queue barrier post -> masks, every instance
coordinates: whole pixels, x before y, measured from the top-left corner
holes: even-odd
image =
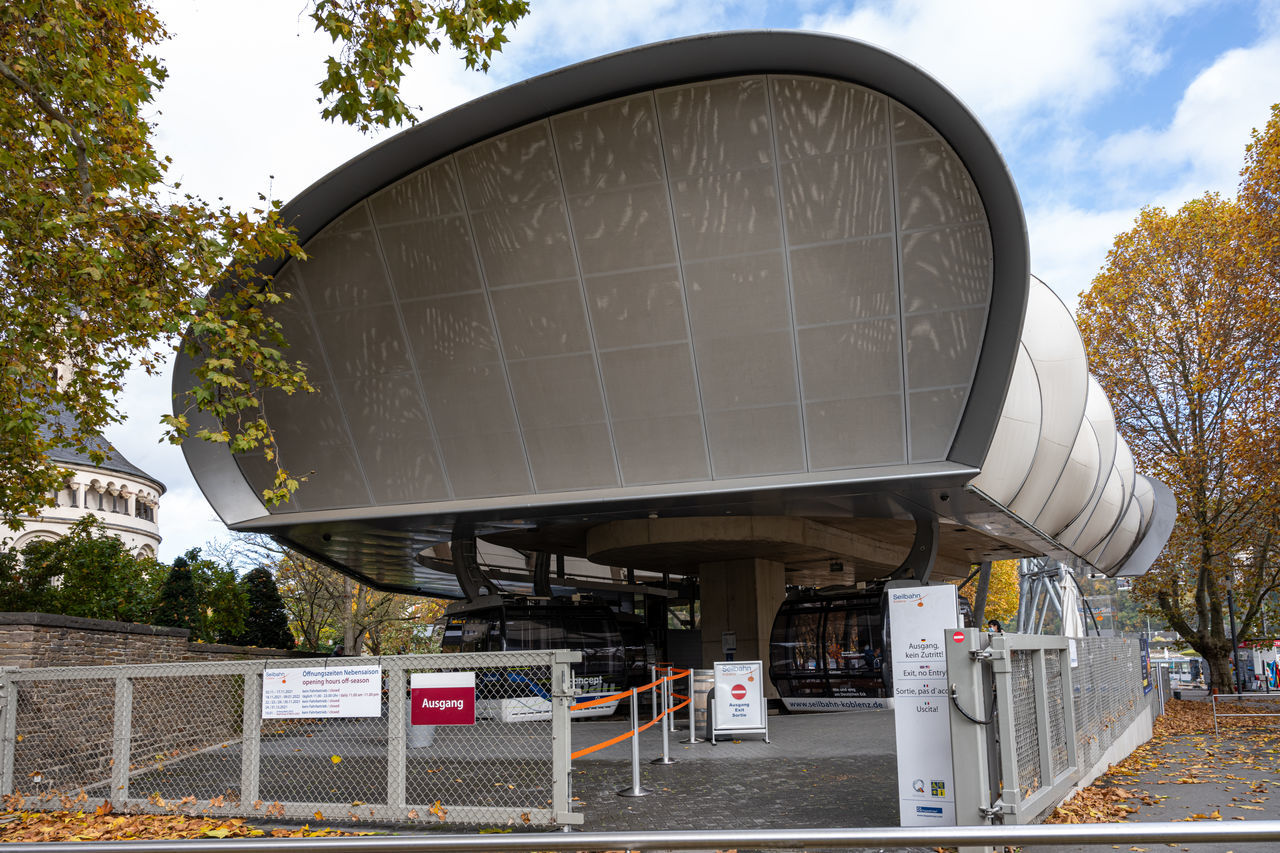
[[[667,717],[670,704],[670,685],[669,680],[671,667],[658,668],[664,673],[660,685],[660,690],[655,690],[655,699],[660,692],[661,716],[659,720],[662,733],[662,756],[649,762],[656,765],[672,765],[676,761],[669,756],[669,734]]]
[[[686,671],[688,682],[688,706],[689,734],[688,738],[680,742],[688,744],[694,744],[704,742],[697,736],[695,720],[694,683],[694,670],[691,665]]]
[[[652,793],[651,789],[645,788],[640,785],[640,766],[638,732],[639,728],[638,717],[638,700],[636,691],[632,689],[630,706],[631,728],[632,777],[632,786],[618,791],[618,796],[631,797],[641,797]]]

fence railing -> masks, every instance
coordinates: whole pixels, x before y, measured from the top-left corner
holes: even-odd
[[[547,832],[492,835],[417,835],[309,838],[229,838],[216,842],[219,853],[289,853],[322,850],[326,853],[443,853],[447,851],[508,851],[661,850],[918,848],[952,847],[986,849],[1020,845],[1038,849],[1040,845],[1092,845],[1106,850],[1142,844],[1167,844],[1177,847],[1210,842],[1232,844],[1280,841],[1280,820],[1236,822],[1185,822],[1007,826],[827,828],[755,830],[710,830],[619,832]],[[58,853],[191,853],[209,849],[209,840],[59,842]],[[6,853],[48,853],[49,842],[5,844]]]
[[[1236,694],[1213,694],[1211,698],[1214,718],[1214,727],[1215,735],[1219,734],[1219,719],[1240,718],[1280,717],[1280,693],[1273,694],[1261,693],[1238,693]],[[1243,711],[1244,708],[1257,707],[1260,702],[1269,710],[1264,712],[1250,711]]]
[[[119,812],[199,811],[210,815],[315,820],[489,824],[578,824],[583,816],[572,812],[569,787],[571,668],[581,652],[551,651],[425,655],[359,659],[359,664],[381,666],[382,692],[377,716],[262,719],[262,672],[282,667],[280,662],[189,663],[15,670],[3,673],[3,735],[0,739],[0,794],[18,798],[28,807],[54,807],[79,794],[110,800]],[[408,685],[413,672],[476,672],[476,725],[424,727],[408,725]],[[318,669],[348,665],[352,659],[289,660],[286,667]],[[531,702],[550,712],[532,720],[526,714]]]
[[[1163,691],[1143,692],[1138,641],[1130,638],[1081,638],[1020,634],[970,634],[961,641],[948,643],[947,660],[954,712],[952,717],[957,819],[962,824],[989,822],[1028,824],[1059,803],[1076,784],[1105,763],[1117,739],[1145,712],[1158,713],[1163,704]]]

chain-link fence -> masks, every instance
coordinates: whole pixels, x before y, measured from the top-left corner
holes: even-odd
[[[957,688],[954,698],[973,727],[953,732],[953,742],[964,758],[956,764],[974,769],[974,778],[956,786],[972,795],[962,808],[990,817],[999,814],[1014,822],[1028,823],[1056,805],[1071,787],[1107,760],[1107,753],[1145,712],[1153,718],[1162,710],[1164,690],[1153,682],[1149,691],[1144,691],[1140,642],[1133,637],[1068,639],[1064,637],[1026,634],[995,634],[948,650],[949,678]],[[963,708],[983,708],[994,691],[990,717],[985,720],[964,712]]]
[[[145,812],[177,811],[306,820],[489,824],[574,824],[583,819],[570,811],[569,779],[571,667],[579,652],[540,651],[289,661],[283,673],[314,673],[354,665],[375,668],[382,689],[366,688],[364,716],[340,716],[308,705],[305,715],[263,719],[263,672],[283,669],[279,662],[195,663],[15,670],[3,674],[3,754],[0,766],[0,793],[21,798],[26,807],[57,807],[78,799],[109,800],[118,811]],[[431,672],[475,673],[474,725],[412,725],[408,704],[412,675]]]

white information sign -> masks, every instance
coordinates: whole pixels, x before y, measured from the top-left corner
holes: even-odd
[[[952,639],[958,624],[956,588],[948,583],[934,586],[890,587],[888,592],[891,639],[900,811],[900,823],[904,826],[955,826],[955,804],[945,643]]]
[[[764,734],[767,743],[767,707],[764,696],[763,671],[762,661],[723,661],[713,663],[714,689],[712,743],[719,734],[758,732]]]
[[[366,666],[338,666],[323,668],[266,669],[263,674],[262,715],[263,719],[345,717],[381,717],[381,665]]]

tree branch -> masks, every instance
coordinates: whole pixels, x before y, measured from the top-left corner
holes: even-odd
[[[92,197],[93,188],[89,172],[87,149],[84,139],[68,117],[32,85],[20,77],[4,60],[0,59],[0,75],[9,80],[32,99],[42,111],[65,126],[74,144],[82,205]]]

